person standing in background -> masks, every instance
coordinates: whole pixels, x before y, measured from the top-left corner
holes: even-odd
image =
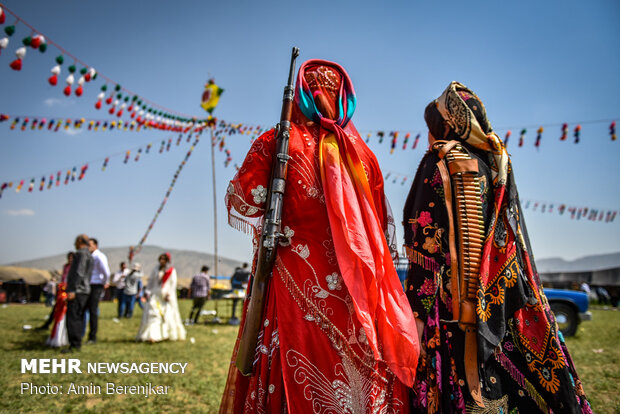
[[[200,273],[195,275],[192,279],[191,286],[190,285],[191,296],[193,300],[193,305],[189,317],[188,323],[197,324],[201,310],[209,296],[210,290],[210,277],[208,274],[209,266],[202,266]]]
[[[81,349],[83,326],[86,306],[89,298],[90,291],[90,280],[94,265],[94,261],[89,250],[89,239],[87,235],[81,234],[75,239],[75,246],[76,250],[72,264],[67,276],[67,285],[66,289],[67,297],[67,303],[66,324],[70,346],[60,351],[63,353],[75,352]]]
[[[90,282],[90,294],[88,299],[87,308],[89,312],[89,323],[90,327],[89,331],[87,344],[96,344],[98,327],[98,306],[105,289],[108,285],[110,277],[110,273],[107,258],[105,254],[98,249],[98,240],[92,237],[89,242],[89,247],[93,260],[93,267]]]
[[[163,253],[158,257],[159,265],[152,272],[145,290],[146,305],[143,311],[141,325],[136,340],[146,342],[159,342],[165,340],[185,340],[186,336],[186,331],[183,325],[178,308],[177,293],[177,274],[175,269],[171,264],[171,255],[168,253]]]
[[[142,275],[140,263],[134,263],[130,272],[124,279],[124,287],[122,292],[123,308],[122,306],[123,312],[119,314],[119,318],[122,317],[131,318],[133,314],[133,310],[137,298],[139,301],[139,293],[142,288]]]
[[[119,266],[120,266],[120,270],[115,273],[112,277],[111,284],[111,288],[113,289],[112,298],[116,298],[118,303],[117,310],[117,318],[122,318],[126,312],[124,307],[126,302],[124,297],[125,279],[130,272],[127,267],[125,262],[121,262]]]

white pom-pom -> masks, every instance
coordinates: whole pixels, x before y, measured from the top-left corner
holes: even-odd
[[[91,67],[89,70],[89,73],[92,78],[96,73],[96,70],[95,69]]]
[[[97,97],[98,100],[102,100],[105,96],[104,92],[100,92]]]
[[[9,42],[9,38],[7,37],[0,39],[0,48],[4,49],[5,48],[8,46]]]
[[[17,49],[15,53],[16,53],[16,56],[20,59],[24,58],[24,57],[26,54],[26,49],[25,47],[21,47]]]
[[[80,85],[83,85],[85,81],[85,80],[84,76],[81,76],[78,81],[79,86]]]
[[[74,82],[74,76],[73,74],[69,74],[69,75],[66,79],[66,83],[70,85],[72,85]]]
[[[56,75],[60,74],[61,70],[61,66],[59,65],[57,65],[52,68],[51,73]]]

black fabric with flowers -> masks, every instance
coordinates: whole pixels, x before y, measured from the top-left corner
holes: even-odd
[[[551,393],[540,387],[539,379],[528,367],[528,362],[514,337],[517,333],[511,318],[507,322],[506,333],[494,353],[486,360],[479,357],[480,368],[479,372],[485,408],[481,409],[474,404],[468,390],[464,368],[464,335],[453,318],[452,308],[450,258],[448,238],[450,225],[446,211],[443,182],[437,165],[439,158],[435,152],[428,152],[421,161],[404,209],[405,247],[410,265],[406,285],[406,294],[416,317],[425,323],[421,344],[423,349],[419,363],[412,401],[414,412],[440,413],[483,412],[520,413],[550,412],[552,406],[554,412],[591,412],[568,352],[560,334],[561,349],[568,363],[567,380],[573,385],[562,386],[558,393]],[[471,155],[479,161],[482,209],[486,229],[492,216],[493,198],[492,177],[487,154],[469,148]],[[527,298],[528,292],[521,292]]]

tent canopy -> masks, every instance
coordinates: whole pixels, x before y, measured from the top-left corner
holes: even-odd
[[[5,282],[23,279],[27,285],[37,285],[44,284],[52,278],[53,274],[51,271],[39,269],[11,266],[0,266],[0,281]]]

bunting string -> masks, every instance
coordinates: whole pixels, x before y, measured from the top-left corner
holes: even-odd
[[[157,219],[163,210],[167,202],[179,176],[183,168],[192,154],[196,146],[199,142],[199,136],[196,136],[194,141],[185,156],[183,160],[178,167],[160,205],[156,212],[143,236],[135,247],[131,245],[129,255],[129,261],[132,261],[134,256],[140,252],[144,243],[149,235],[154,226]]]
[[[111,119],[74,118],[63,118],[57,117],[49,118],[42,116],[17,116],[5,114],[0,114],[0,124],[7,123],[10,130],[24,131],[29,130],[33,131],[42,130],[56,132],[71,129],[76,130],[85,129],[89,131],[100,131],[115,130],[132,131],[151,130],[155,129],[165,131],[187,133],[191,131],[196,132],[205,128],[209,125],[209,121],[205,120],[184,122],[163,119],[158,121],[151,119],[144,118],[134,119],[127,121]]]
[[[56,48],[61,53],[56,58],[51,72],[52,76],[48,79],[49,85],[56,86],[66,57],[74,62],[67,69],[68,75],[65,81],[66,85],[62,92],[68,97],[73,93],[79,97],[83,94],[85,84],[100,78],[104,80],[104,84],[101,88],[101,92],[95,105],[98,110],[102,107],[101,101],[108,89],[108,85],[114,85],[113,91],[105,102],[111,105],[110,114],[115,113],[120,117],[127,107],[127,113],[136,115],[140,111],[158,118],[187,121],[194,118],[192,116],[166,108],[166,107],[151,101],[124,87],[119,83],[103,75],[58,44],[54,42],[0,2],[0,9],[14,17],[14,23],[4,27],[5,38],[0,39],[0,52],[12,44],[11,39],[16,33],[19,26],[23,25],[30,34],[22,39],[22,45],[15,50],[16,58],[8,65],[15,71],[21,71],[28,47],[35,49],[44,54],[50,45]],[[77,87],[72,89],[77,77]],[[82,66],[79,71],[77,65]]]
[[[64,177],[64,185],[83,180],[90,165],[98,164],[102,162],[101,172],[105,172],[112,158],[123,157],[123,164],[128,164],[134,153],[133,162],[139,162],[141,154],[149,154],[154,143],[149,143],[145,146],[136,147],[125,151],[107,156],[101,159],[80,163],[79,174],[77,165],[69,169],[61,168],[54,173],[35,174],[33,178],[5,181],[0,184],[0,199],[5,190],[10,189],[14,187],[16,193],[20,193],[26,182],[29,183],[27,190],[28,193],[32,193],[35,187],[36,177],[41,176],[39,184],[39,192],[47,188],[49,190],[55,187],[60,187],[62,181],[63,171],[67,171]],[[159,153],[169,152],[174,138],[170,138],[166,141],[162,139]],[[187,143],[193,135],[197,141],[204,130],[200,129],[197,133],[187,135]],[[180,146],[182,142],[183,134],[179,134],[176,141],[176,146]]]

